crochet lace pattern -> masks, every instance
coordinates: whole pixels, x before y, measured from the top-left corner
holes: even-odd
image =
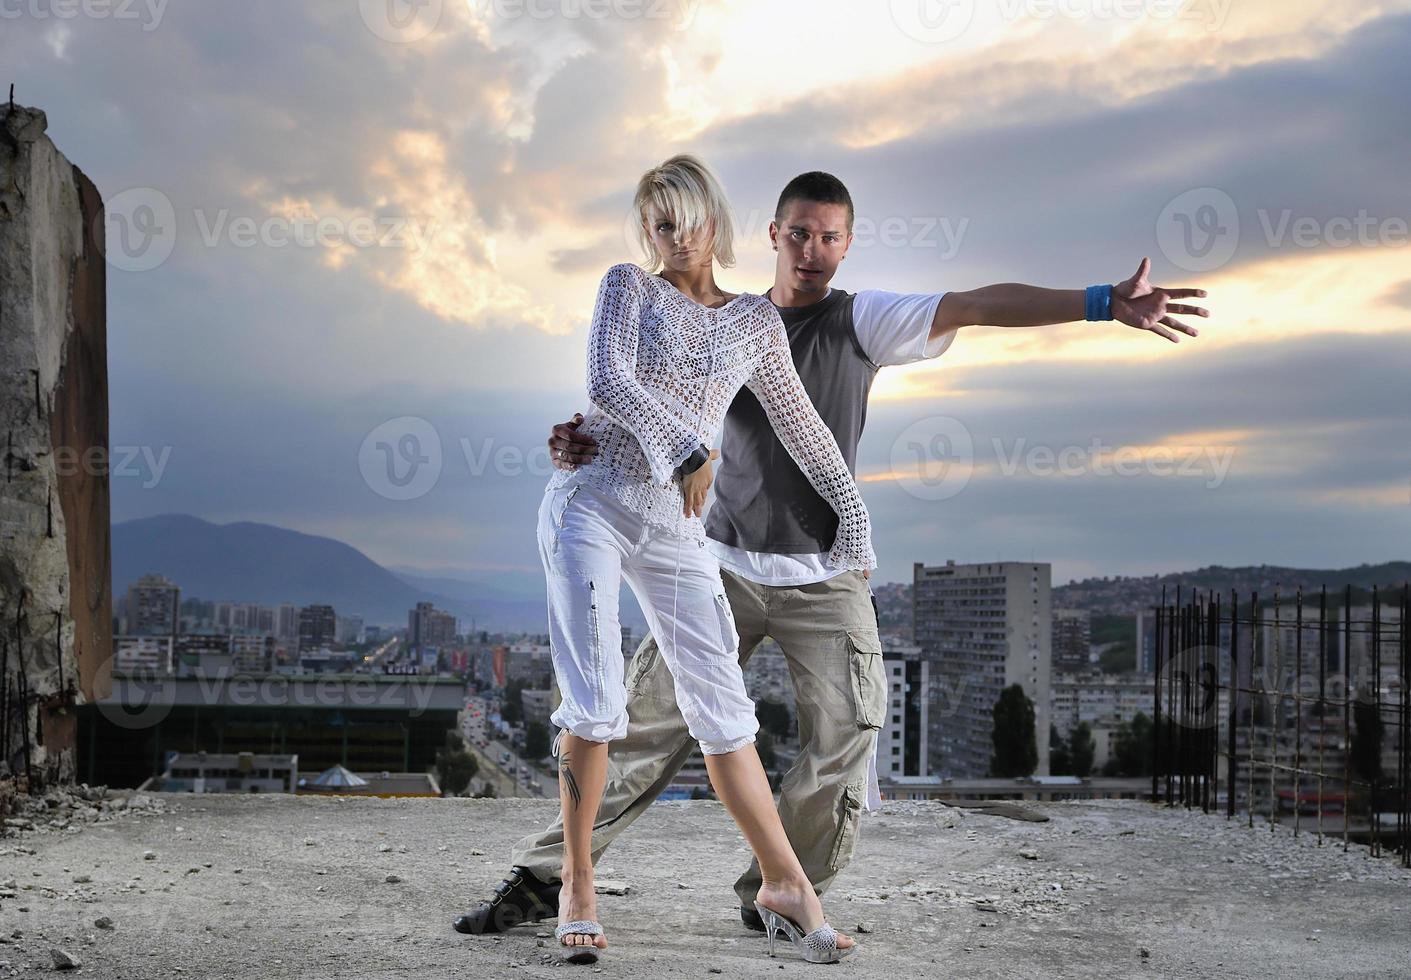
[[[611,495],[647,522],[705,543],[702,519],[684,517],[682,492],[673,472],[701,443],[714,447],[729,405],[743,385],[757,397],[778,438],[813,487],[839,515],[839,527],[828,561],[837,568],[866,569],[877,566],[871,544],[870,517],[833,435],[820,418],[796,372],[784,324],[773,304],[762,295],[743,293],[719,307],[707,307],[687,297],[670,282],[629,262],[612,266],[600,281],[589,336],[587,374],[591,406],[578,430],[597,439],[600,453],[589,463],[573,471],[555,470],[547,490],[581,481]]]

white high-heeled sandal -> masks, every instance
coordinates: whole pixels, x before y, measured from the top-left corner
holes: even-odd
[[[782,933],[805,961],[813,963],[834,963],[851,954],[856,949],[856,945],[841,949],[837,943],[838,934],[834,928],[826,922],[815,930],[805,933],[801,927],[791,919],[755,901],[755,907],[765,925],[769,944],[769,956],[774,956],[775,933]]]
[[[561,942],[566,935],[586,935],[595,936],[604,934],[603,928],[596,920],[574,920],[557,926],[555,930],[555,938],[560,944],[563,961],[576,964],[590,964],[598,962],[603,951],[593,943],[582,945],[566,945]]]

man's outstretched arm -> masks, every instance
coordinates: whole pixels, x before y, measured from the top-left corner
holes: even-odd
[[[932,341],[963,326],[982,325],[1009,327],[1031,327],[1085,320],[1085,289],[1053,289],[1017,283],[1002,283],[965,291],[949,291],[938,304],[930,334]],[[1176,319],[1172,314],[1208,317],[1209,311],[1201,307],[1168,301],[1208,295],[1203,288],[1166,289],[1152,286],[1147,279],[1151,263],[1143,257],[1135,276],[1113,286],[1111,311],[1113,319],[1135,328],[1151,331],[1173,342],[1178,342],[1177,332],[1197,337],[1198,330]]]

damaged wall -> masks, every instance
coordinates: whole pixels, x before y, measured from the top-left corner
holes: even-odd
[[[0,473],[0,779],[15,778],[27,792],[74,781],[77,705],[109,694],[112,657],[108,437],[103,203],[93,183],[58,151],[46,134],[47,120],[42,110],[0,103],[0,452],[4,463]]]

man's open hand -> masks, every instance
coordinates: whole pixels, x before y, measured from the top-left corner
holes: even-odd
[[[590,462],[599,452],[598,442],[592,437],[576,431],[584,420],[583,414],[577,413],[570,421],[555,425],[547,442],[552,463],[556,469],[575,470],[579,466]]]
[[[1114,285],[1111,310],[1114,319],[1138,329],[1149,330],[1175,343],[1180,342],[1173,330],[1195,337],[1198,331],[1174,318],[1171,314],[1191,315],[1209,317],[1209,311],[1199,306],[1168,302],[1168,300],[1207,296],[1206,291],[1198,288],[1165,289],[1152,286],[1147,278],[1150,268],[1149,258],[1144,257],[1133,277]]]

